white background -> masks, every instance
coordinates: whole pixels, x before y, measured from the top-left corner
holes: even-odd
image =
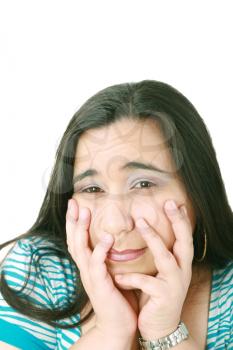
[[[0,150],[1,167],[0,176],[1,191],[0,212],[1,217],[0,244],[24,232],[32,226],[38,214],[46,189],[49,174],[54,161],[55,153],[59,142],[71,117],[89,97],[107,86],[125,82],[134,82],[146,79],[160,80],[172,85],[182,92],[195,106],[203,118],[211,134],[231,206],[233,202],[232,165],[232,117],[233,113],[232,98],[233,65],[232,42],[233,27],[231,1],[157,1],[153,0],[137,1],[93,1],[41,1],[15,1],[8,0],[0,2]]]

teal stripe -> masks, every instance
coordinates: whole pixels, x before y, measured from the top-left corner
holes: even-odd
[[[43,237],[39,238],[34,238],[22,240],[18,242],[18,247],[15,247],[12,253],[13,257],[6,260],[5,266],[6,270],[13,270],[9,273],[5,272],[7,276],[12,276],[18,280],[20,285],[20,280],[24,281],[24,278],[17,273],[17,271],[22,274],[29,266],[29,262],[23,262],[23,260],[27,260],[35,253],[31,262],[34,267],[38,266],[38,276],[35,271],[31,273],[32,279],[29,284],[33,285],[36,280],[35,286],[51,299],[52,307],[56,307],[57,303],[64,307],[70,299],[70,297],[75,289],[74,283],[76,282],[75,266],[73,262],[66,258],[59,257],[54,253],[45,248],[50,247],[49,243]],[[231,308],[233,296],[233,260],[222,269],[213,269],[211,291],[211,295],[208,319],[207,343],[206,350],[226,350],[225,344],[227,344],[227,350],[233,349],[233,341],[231,331],[233,328],[233,317]],[[77,335],[77,329],[62,330],[57,328],[56,331],[57,340],[56,349],[67,350],[67,346],[63,345],[64,343],[71,344],[75,341],[69,338],[69,334]],[[34,323],[35,326],[41,327],[40,331],[33,331],[35,335],[47,337],[48,330],[39,323]],[[71,317],[68,323],[76,322],[77,320]],[[35,290],[35,297],[40,295],[41,299],[45,299]],[[43,255],[38,264],[36,258]],[[12,316],[12,322],[18,319],[17,317]],[[11,311],[5,311],[8,318]],[[43,242],[40,250],[38,250],[40,242]],[[78,328],[79,338],[82,332]],[[52,341],[52,330],[49,337]],[[8,284],[14,284],[10,280]],[[4,314],[4,308],[0,310]],[[36,303],[39,301],[31,299]],[[30,350],[36,348],[31,346]],[[51,346],[49,341],[47,346]],[[12,271],[16,271],[14,275]],[[17,261],[18,257],[20,261]]]
[[[55,272],[40,268],[40,271],[43,271],[44,273],[45,274],[50,274],[49,277],[45,276],[47,275],[43,275],[43,277],[48,283],[52,280],[53,281],[57,281],[66,282],[67,285],[74,288],[74,284],[67,281],[69,280],[73,282],[74,280],[74,276],[69,274],[65,274],[66,279],[64,281],[64,276],[60,278],[56,277],[50,277],[53,275],[58,274],[62,275],[62,272]],[[16,270],[20,271],[25,273],[25,268],[24,270],[20,269],[15,266],[11,265],[5,265],[3,270],[6,276],[12,276],[20,279],[24,282],[25,278],[16,272],[10,271],[8,271],[8,269],[13,268]],[[35,277],[39,275],[37,274],[39,273],[31,271],[29,275]],[[36,284],[39,286],[41,286],[41,284]],[[33,284],[33,283],[29,281],[29,283]]]
[[[55,261],[51,258],[48,258],[50,257],[45,255],[40,259],[46,258],[46,262],[47,260],[49,261],[53,264],[61,267],[61,261]],[[70,268],[71,266],[71,265],[68,259],[66,258],[58,258],[62,260],[62,265],[65,267]],[[29,257],[31,257],[33,252],[33,250],[28,253],[30,254],[25,254],[20,252],[14,251],[13,253],[21,257],[22,259],[22,256]],[[53,256],[57,259],[58,257],[55,255]],[[64,262],[66,259],[67,263]],[[25,264],[28,264],[26,261]],[[48,251],[44,252],[44,253],[48,253],[46,252]],[[38,253],[37,258],[39,255]],[[40,254],[41,256],[41,253]]]
[[[20,314],[15,315],[15,314],[12,313],[12,309],[8,308],[11,314],[8,313],[7,315],[3,313],[4,314],[0,314],[0,317],[5,318],[3,317],[11,318],[13,322],[11,323],[14,323],[14,320],[21,322],[28,323],[28,324],[33,326],[38,327],[38,321],[34,321],[28,318],[26,319],[24,315]],[[41,329],[46,331],[46,335],[51,338],[57,337],[56,336],[56,332],[54,328],[54,327],[49,328],[44,326],[41,322],[39,325],[40,330]],[[43,331],[43,333],[36,331],[34,332],[41,334],[45,334]],[[8,309],[5,307],[2,309]]]
[[[63,337],[64,341],[68,342],[70,345],[74,343],[73,342],[71,338],[70,338],[65,334],[63,334]],[[65,350],[67,350],[67,348],[63,347]]]
[[[49,288],[54,291],[56,290],[59,292],[55,293],[60,296],[65,295],[67,295],[67,288],[63,286],[54,287],[52,286],[50,281],[53,280],[55,281],[65,282],[66,284],[69,288],[69,292],[71,293],[75,291],[74,286],[69,283],[63,280],[65,279],[63,278],[59,279],[53,278],[48,279],[44,277],[44,278],[48,284],[49,285],[45,287],[45,285],[32,281],[29,280],[27,283],[27,287],[29,285],[35,286],[40,290],[46,294],[47,294],[47,289]],[[24,282],[26,280],[14,272],[6,271],[5,274],[6,277],[9,276],[20,279]],[[44,295],[35,290],[34,289],[34,293],[42,298],[46,303],[50,303],[49,299],[46,299]],[[15,287],[19,287],[19,283],[7,279],[9,286]]]
[[[39,296],[46,304],[51,304],[51,300],[50,300],[43,295],[37,291],[34,290],[35,295]],[[9,280],[7,281],[9,286],[12,287],[18,287],[20,286],[16,283],[12,281]],[[46,290],[36,283],[35,282],[35,286],[36,286],[40,289],[46,294]],[[24,295],[26,289],[24,289],[23,292],[20,292],[19,290],[15,290],[19,292],[19,296],[20,294]],[[33,283],[29,283],[27,284],[31,284]],[[26,296],[29,297],[29,295]],[[42,302],[40,301],[39,301],[40,303]]]
[[[19,262],[15,259],[9,258],[8,259],[5,264],[4,267],[12,267],[17,269],[20,271],[25,272],[25,266],[29,266],[31,264],[24,262]],[[41,263],[40,266],[40,270],[45,269],[45,270],[55,274],[64,273],[72,278],[73,278],[73,274],[71,273],[66,272],[63,268],[61,273],[61,271],[58,271],[48,270],[48,268],[52,268],[55,269],[54,265],[47,264]],[[19,264],[20,263],[23,265],[22,268],[19,267],[14,264],[15,265],[10,265],[9,262],[15,263]],[[59,270],[61,269],[61,265],[59,265]],[[66,269],[71,270],[70,268],[66,267]],[[33,271],[31,272],[35,274],[35,272]],[[58,270],[57,268],[56,270]]]
[[[51,350],[51,348],[47,346],[44,342],[34,336],[21,328],[4,320],[0,319],[0,327],[1,331],[0,336],[0,340],[6,343],[19,348],[22,350]]]

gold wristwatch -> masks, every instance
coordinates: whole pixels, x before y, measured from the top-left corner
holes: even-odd
[[[180,322],[176,330],[170,334],[164,337],[154,340],[149,340],[151,341],[146,340],[141,337],[139,337],[139,341],[141,348],[141,349],[148,350],[164,350],[169,349],[180,343],[188,338],[189,333],[184,323]]]

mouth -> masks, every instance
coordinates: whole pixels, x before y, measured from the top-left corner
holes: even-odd
[[[144,253],[146,249],[146,246],[145,248],[137,249],[132,249],[120,251],[116,251],[115,249],[112,249],[108,252],[107,257],[109,260],[116,261],[127,261],[136,259],[142,256]]]
[[[110,249],[109,253],[120,254],[125,254],[139,251],[145,249],[145,246],[144,248],[134,249],[130,249],[119,251],[115,249]]]

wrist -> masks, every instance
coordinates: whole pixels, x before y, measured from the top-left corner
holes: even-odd
[[[145,332],[145,330],[141,331],[140,332],[141,337],[146,340],[150,340],[157,339],[164,337],[170,334],[176,330],[178,326],[178,323],[176,326],[171,328],[160,330],[154,331],[156,330],[151,330],[147,329]]]
[[[136,330],[131,332],[125,332],[121,330],[120,330],[105,328],[104,329],[97,326],[95,326],[96,332],[103,336],[104,337],[113,338],[111,339],[119,338],[126,339],[130,339],[136,336]]]
[[[100,335],[111,337],[114,339],[116,338],[129,339],[133,338],[136,334],[138,330],[137,328],[131,326],[126,329],[126,327],[119,327],[119,328],[114,325],[114,326],[109,323],[108,325],[104,324],[104,325],[96,321],[95,328]]]
[[[154,335],[150,335],[150,333],[146,333],[146,339],[142,336],[143,337],[139,337],[139,343],[141,347],[141,349],[145,349],[147,350],[151,349],[155,349],[157,350],[170,348],[175,346],[180,343],[189,338],[189,333],[185,325],[181,320],[176,329],[167,334],[162,336],[163,337],[158,337]],[[164,332],[160,333],[164,335]]]
[[[125,349],[123,348],[130,349],[130,346],[136,338],[136,332],[128,332],[126,333],[124,332],[111,329],[112,330],[106,329],[101,329],[97,327],[95,327],[96,331],[99,335],[100,338],[107,342],[110,341],[111,344],[113,342],[119,344],[119,349]]]

